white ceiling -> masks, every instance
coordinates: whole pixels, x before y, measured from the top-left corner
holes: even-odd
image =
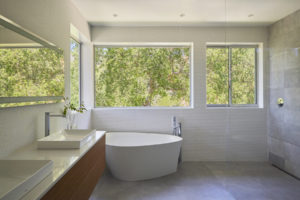
[[[290,14],[300,9],[300,0],[72,0],[75,5],[90,24],[94,25],[117,26],[168,26],[179,25],[196,26],[233,25],[269,25]],[[181,14],[185,16],[180,17]],[[254,15],[251,17],[248,15]]]

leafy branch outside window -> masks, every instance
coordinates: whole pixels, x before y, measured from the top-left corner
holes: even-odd
[[[79,105],[81,106],[77,107],[72,103],[70,101],[68,97],[64,97],[65,104],[64,106],[63,115],[66,115],[68,110],[72,111],[76,111],[77,112],[82,113],[87,110],[84,105],[83,103]]]

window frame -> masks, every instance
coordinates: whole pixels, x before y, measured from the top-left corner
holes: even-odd
[[[79,70],[78,68],[79,72],[78,70],[79,76],[79,84],[78,82],[79,89],[78,93],[79,97],[79,101],[78,103],[80,108],[82,104],[82,53],[81,55],[82,51],[82,42],[80,42],[80,40],[75,37],[74,38],[71,34],[70,39],[76,41],[74,42],[78,43],[79,47]],[[71,88],[71,59],[70,62],[70,81],[69,79],[70,85],[70,100],[71,98],[72,93]],[[71,53],[72,53],[70,50],[70,59],[71,57]]]
[[[247,45],[239,44],[223,45],[211,44],[206,46],[206,50],[209,48],[228,48],[228,104],[207,104],[207,76],[205,76],[206,78],[206,95],[205,93],[206,99],[206,107],[250,107],[257,108],[259,107],[258,102],[258,57],[258,53],[259,45]],[[231,57],[232,48],[255,48],[255,97],[255,103],[253,104],[232,104],[232,82],[231,78],[232,70],[231,71],[232,55]]]
[[[157,43],[153,42],[145,43],[114,43],[108,42],[110,43],[94,43],[93,48],[93,83],[94,90],[93,93],[93,108],[100,109],[155,109],[193,109],[194,107],[194,75],[193,77],[194,71],[194,54],[193,56],[194,49],[193,42],[179,42]],[[189,78],[190,86],[189,84],[190,91],[189,96],[190,94],[190,105],[185,107],[175,106],[128,106],[112,107],[96,106],[96,79],[95,75],[96,65],[95,49],[98,48],[121,48],[124,47],[129,47],[127,48],[135,47],[156,48],[154,47],[163,48],[170,48],[175,47],[179,48],[181,47],[185,48],[189,48],[190,57],[189,59],[190,67],[189,74]]]

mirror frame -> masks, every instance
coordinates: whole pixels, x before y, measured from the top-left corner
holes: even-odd
[[[59,48],[54,44],[46,40],[39,36],[24,28],[19,25],[11,20],[7,18],[2,15],[0,15],[0,25],[27,38],[39,44],[43,47],[45,47],[57,51],[63,55],[63,50]],[[0,97],[0,104],[7,103],[18,103],[35,102],[35,104],[26,105],[14,106],[0,107],[0,109],[6,108],[17,107],[28,106],[45,104],[49,104],[54,103],[50,101],[55,101],[59,102],[63,100],[65,96],[21,96],[17,97]],[[41,101],[42,101],[47,103],[37,103]],[[46,102],[47,101],[49,101],[49,103]]]

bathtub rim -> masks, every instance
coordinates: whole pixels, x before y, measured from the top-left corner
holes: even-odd
[[[178,143],[182,143],[183,139],[183,138],[178,136],[162,133],[145,132],[136,132],[120,131],[111,131],[106,133],[107,136],[107,138],[109,133],[131,133],[144,134],[161,135],[165,135],[173,137],[175,137],[179,140],[175,141],[160,143],[157,144],[157,143],[141,145],[119,145],[105,144],[107,146],[118,148],[131,148],[146,147],[157,146],[169,144]]]

